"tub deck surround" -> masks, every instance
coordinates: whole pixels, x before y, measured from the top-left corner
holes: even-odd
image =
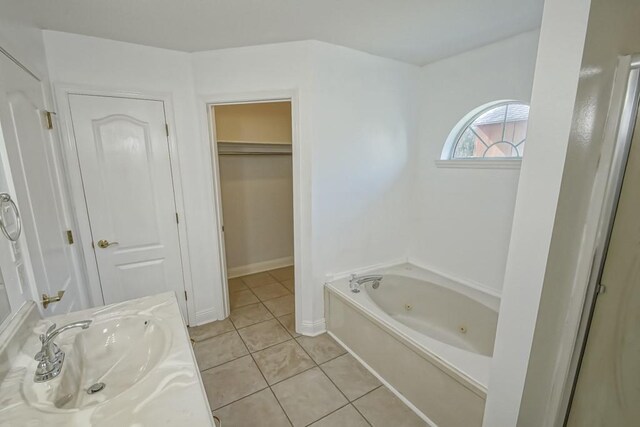
[[[377,289],[372,289],[370,284],[363,286],[360,293],[350,292],[348,277],[325,284],[325,316],[328,321],[328,331],[427,418],[439,426],[481,425],[488,382],[497,320],[498,298],[475,289],[468,289],[462,285],[410,264],[400,265],[366,272],[384,275],[381,284]]]
[[[350,292],[348,278],[339,279],[326,284],[329,290],[345,298],[347,303],[363,311],[365,315],[399,336],[410,345],[453,374],[470,383],[480,395],[486,395],[496,329],[499,301],[497,297],[466,286],[427,270],[407,263],[366,273],[384,275],[381,286],[374,290],[368,285],[363,287],[363,292],[357,293]]]
[[[37,426],[113,426],[118,425],[215,426],[186,330],[173,292],[158,295],[54,317],[39,321],[33,326],[23,326],[24,334],[14,334],[11,346],[20,350],[7,354],[8,368],[0,378],[0,426],[32,425]],[[38,337],[54,322],[59,326],[81,320],[93,320],[88,330],[77,329],[64,332],[55,341],[66,354],[61,374],[48,382],[34,383],[33,378],[37,363],[33,358],[41,346]],[[101,391],[91,395],[87,393],[88,386],[103,381],[107,386]]]

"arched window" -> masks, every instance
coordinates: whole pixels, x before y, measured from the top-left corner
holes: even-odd
[[[518,159],[522,157],[526,143],[526,138],[529,110],[529,105],[516,101],[499,101],[482,106],[468,114],[454,129],[450,135],[442,155],[442,160],[473,159]]]

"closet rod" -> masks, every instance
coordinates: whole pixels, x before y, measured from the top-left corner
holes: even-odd
[[[289,156],[293,153],[285,152],[222,152],[218,153],[220,156],[229,155],[287,155]]]

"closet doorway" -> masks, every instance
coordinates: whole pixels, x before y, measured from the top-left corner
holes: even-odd
[[[210,111],[217,164],[219,212],[221,216],[221,239],[230,317],[238,329],[269,321],[277,328],[284,328],[295,335],[294,236],[292,132],[292,105],[290,100],[271,100],[269,101],[218,104],[210,106]]]

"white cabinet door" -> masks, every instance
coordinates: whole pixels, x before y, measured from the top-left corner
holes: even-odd
[[[166,133],[164,104],[160,101],[114,97],[71,94],[69,98],[73,127],[94,248],[104,301],[108,304],[167,291],[176,291],[184,318],[187,318],[177,222],[168,140]]]
[[[51,305],[42,312],[46,315],[59,314],[88,307],[85,290],[81,285],[79,265],[73,246],[69,244],[66,233],[69,228],[68,207],[60,156],[56,146],[56,141],[44,118],[45,108],[42,83],[26,72],[5,56],[0,53],[0,118],[4,140],[4,146],[8,159],[6,188],[0,190],[13,193],[21,212],[24,236],[18,243],[13,245],[13,260],[18,271],[20,286],[25,286],[31,275],[24,267],[30,263],[33,273],[35,299],[42,293],[54,295],[62,289],[66,292],[62,301]],[[26,242],[26,252],[21,242]],[[25,259],[31,261],[24,264]]]

